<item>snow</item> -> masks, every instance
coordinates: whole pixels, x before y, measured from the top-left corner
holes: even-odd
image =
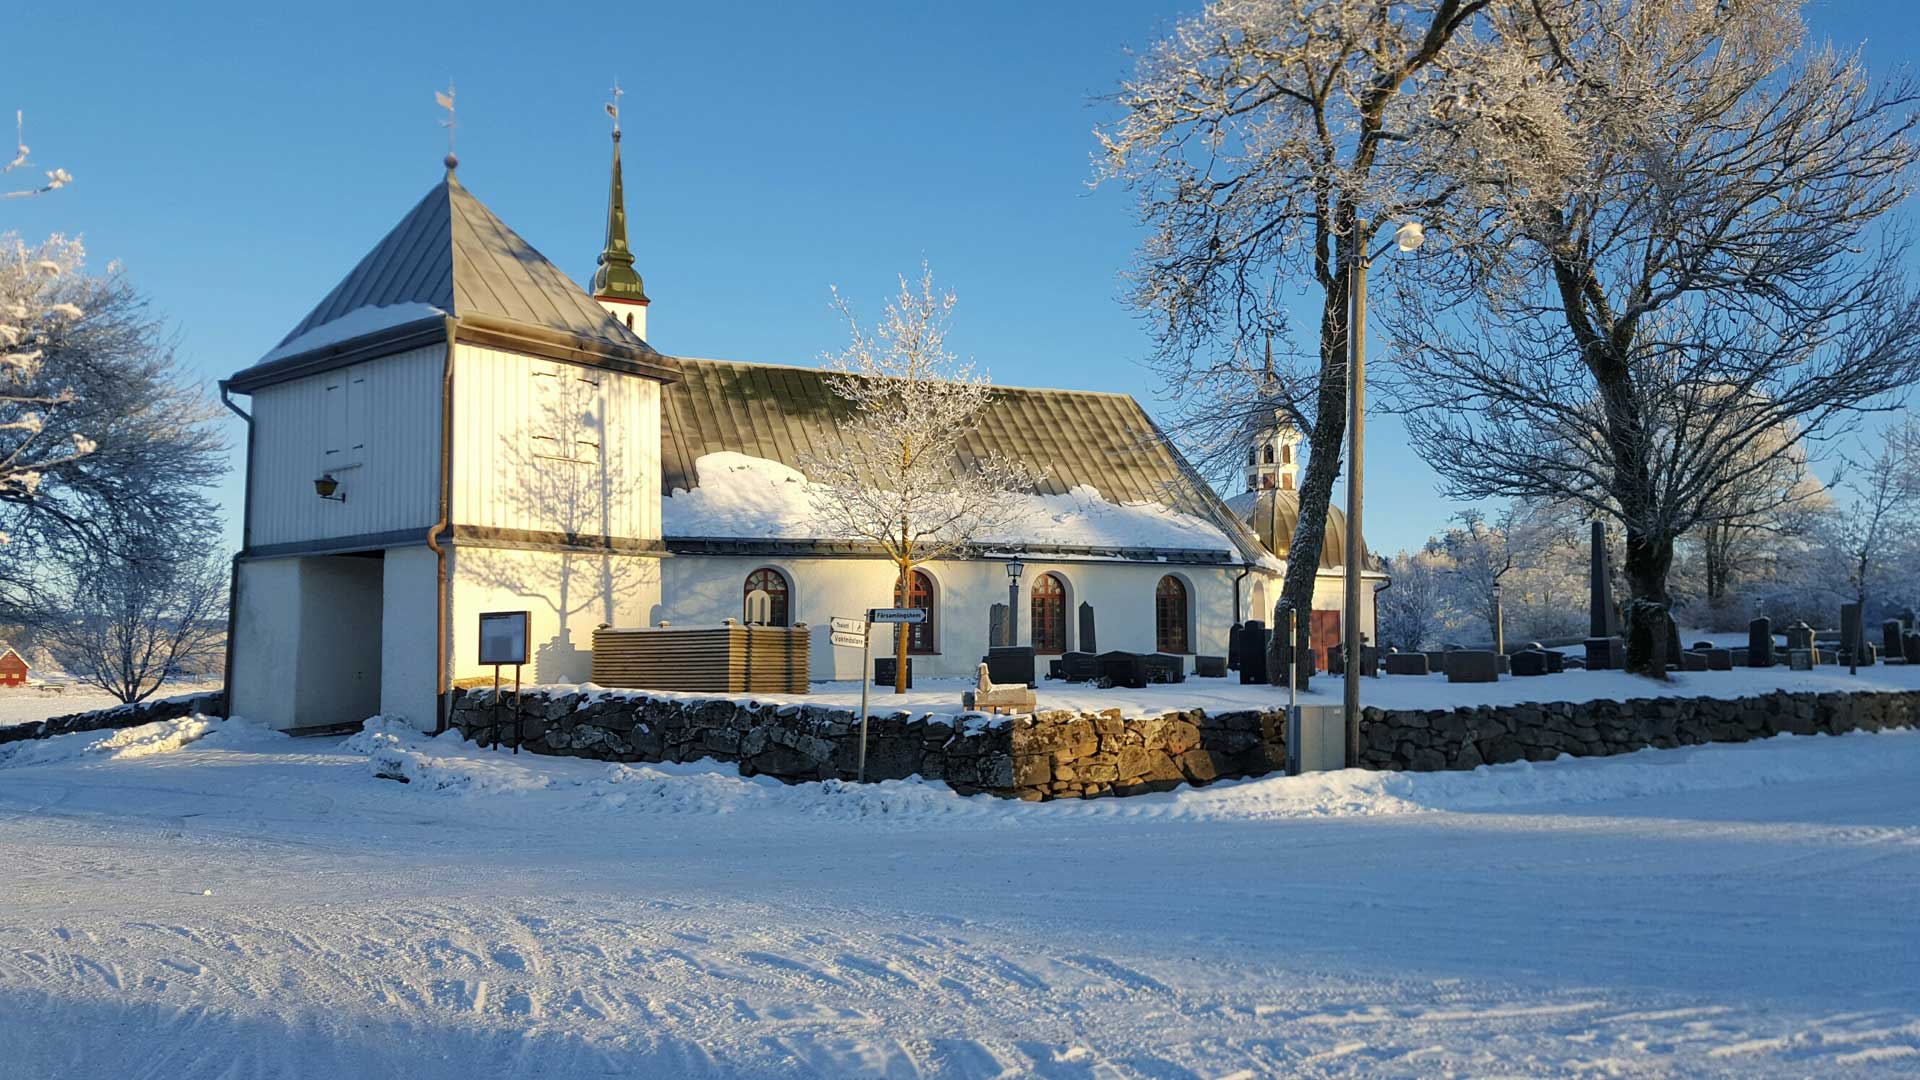
[[[675,488],[663,502],[662,532],[666,536],[819,539],[826,533],[817,523],[805,475],[782,463],[730,451],[704,454],[694,462],[699,485],[692,491]],[[1060,495],[1008,495],[1026,504],[1026,515],[1017,534],[978,537],[980,544],[1050,544],[1112,548],[1159,548],[1183,550],[1233,551],[1232,543],[1218,527],[1198,517],[1147,502],[1118,504],[1106,500],[1096,488],[1082,484]]]
[[[284,342],[262,357],[257,363],[264,364],[380,331],[427,319],[443,317],[448,313],[432,305],[419,302],[410,302],[405,304],[365,306],[353,309],[340,317],[314,327]]]
[[[1801,673],[1782,666],[1726,672],[1673,673],[1665,683],[1616,671],[1572,671],[1540,677],[1504,677],[1492,684],[1449,683],[1444,675],[1364,678],[1361,689],[1362,706],[1392,709],[1449,709],[1481,704],[1500,705],[1664,697],[1751,697],[1779,691],[1824,692],[1875,690],[1920,691],[1920,666],[1876,665],[1850,677],[1845,667],[1827,665]],[[1281,708],[1288,702],[1287,688],[1240,684],[1236,673],[1226,678],[1201,678],[1190,675],[1180,684],[1154,684],[1137,690],[1042,679],[1037,686],[1038,709],[1094,712],[1117,708],[1124,717],[1151,717],[1196,707],[1210,713]],[[858,710],[861,688],[858,680],[815,682],[807,695],[764,693],[725,695],[690,692],[609,689],[590,684],[543,686],[544,691],[694,701],[728,697],[771,705],[806,704]],[[962,716],[961,695],[974,681],[959,677],[916,678],[915,688],[900,695],[880,686],[869,697],[875,716],[905,711],[917,719]],[[1344,691],[1344,678],[1319,674],[1297,699],[1304,705],[1340,705]]]
[[[0,1056],[6,1076],[327,1077],[391,1075],[462,1080],[541,1076],[1234,1077],[1367,1075],[1900,1076],[1920,1053],[1920,805],[1920,732],[1818,736],[1426,775],[1339,773],[1249,781],[1133,799],[1035,805],[957,796],[933,783],[784,786],[699,765],[634,767],[488,751],[376,721],[351,739],[295,740],[228,725],[141,757],[74,751],[0,769]],[[407,763],[407,785],[373,776],[381,751]],[[46,740],[92,747],[108,732]]]
[[[36,722],[52,717],[121,707],[119,700],[101,691],[78,683],[66,682],[55,688],[36,686],[0,688],[0,728]],[[176,691],[166,698],[154,697],[148,701],[167,700],[192,696],[221,688],[214,684],[168,684],[167,689]]]

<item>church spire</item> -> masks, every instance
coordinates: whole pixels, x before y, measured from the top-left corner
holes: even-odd
[[[621,136],[618,100],[623,93],[616,85],[614,89],[615,101],[607,107],[614,122],[612,135],[613,145],[610,189],[607,215],[605,247],[599,257],[593,281],[593,296],[598,300],[644,305],[648,303],[641,276],[634,270],[634,258],[628,244],[620,147]]]

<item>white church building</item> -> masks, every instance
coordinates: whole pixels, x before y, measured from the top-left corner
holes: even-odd
[[[489,611],[531,612],[530,683],[586,682],[595,627],[716,625],[728,619],[812,625],[812,678],[858,678],[860,655],[828,641],[828,619],[901,603],[929,611],[910,639],[916,677],[970,675],[989,645],[991,606],[1009,603],[1009,562],[1021,562],[1014,610],[1020,642],[1045,655],[1092,649],[1224,656],[1231,624],[1271,609],[1295,515],[1293,436],[1271,431],[1250,447],[1246,491],[1229,506],[1196,474],[1129,395],[999,387],[965,451],[1023,459],[1039,477],[1018,535],[983,538],[971,557],[923,565],[900,596],[893,565],[867,546],[814,529],[803,462],[833,441],[848,409],[815,368],[667,356],[648,342],[648,299],[628,244],[617,131],[605,240],[589,293],[537,252],[461,184],[453,168],[273,350],[220,385],[224,399],[249,420],[242,549],[235,566],[228,680],[231,710],[284,729],[350,723],[380,712],[435,730],[450,687],[492,678],[479,661],[478,616]],[[1338,640],[1342,522],[1335,517],[1314,598],[1316,647]],[[1089,608],[1096,641],[1082,640],[1081,607]]]

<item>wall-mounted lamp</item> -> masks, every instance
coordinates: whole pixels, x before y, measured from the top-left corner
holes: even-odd
[[[339,483],[330,472],[314,480],[314,488],[317,495],[324,500],[346,502],[346,496],[344,492],[338,492]]]

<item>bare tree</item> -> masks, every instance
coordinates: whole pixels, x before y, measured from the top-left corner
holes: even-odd
[[[1131,301],[1149,322],[1157,344],[1152,363],[1181,410],[1172,427],[1203,471],[1219,477],[1231,468],[1248,429],[1270,426],[1276,413],[1290,417],[1307,438],[1309,450],[1282,594],[1296,610],[1309,610],[1345,429],[1350,264],[1374,242],[1374,226],[1407,214],[1431,218],[1449,203],[1429,145],[1455,124],[1448,105],[1465,85],[1501,75],[1467,31],[1489,0],[1226,0],[1185,21],[1146,54],[1117,96],[1122,118],[1098,134],[1103,152],[1097,174],[1138,192],[1140,218],[1151,228],[1132,273]],[[1284,330],[1285,280],[1304,279],[1320,308],[1317,345],[1269,379],[1256,360],[1265,337]]]
[[[1920,424],[1910,417],[1880,438],[1876,449],[1862,444],[1857,461],[1836,481],[1849,500],[1826,520],[1832,550],[1841,558],[1848,590],[1864,616],[1870,588],[1884,567],[1915,547],[1915,532],[1920,529],[1920,477],[1914,472],[1920,465]]]
[[[72,181],[71,175],[64,168],[56,168],[47,172],[45,182],[37,187],[0,191],[0,199],[25,198],[57,190]],[[30,149],[24,141],[24,110],[16,110],[16,155],[0,168],[0,177],[30,165]]]
[[[1499,641],[1499,613],[1496,595],[1504,577],[1516,568],[1515,552],[1509,542],[1518,511],[1509,506],[1491,525],[1482,511],[1471,509],[1456,513],[1453,519],[1460,524],[1436,539],[1438,548],[1446,553],[1451,564],[1446,576],[1446,590],[1453,594],[1457,608],[1485,625],[1488,641]]]
[[[227,569],[203,527],[128,534],[102,549],[83,548],[57,571],[49,614],[38,621],[37,634],[72,677],[129,703],[144,700],[173,676],[215,669],[226,629]]]
[[[1008,496],[1031,488],[1034,477],[1026,464],[994,456],[979,459],[962,452],[962,442],[975,429],[992,393],[988,376],[959,361],[946,347],[947,328],[956,297],[935,288],[931,272],[924,267],[917,283],[900,278],[900,291],[872,330],[863,327],[848,303],[835,292],[836,306],[848,322],[851,340],[845,351],[827,357],[829,387],[852,408],[840,427],[841,446],[802,463],[817,520],[829,537],[869,542],[881,548],[897,569],[897,602],[905,603],[915,566],[968,552],[977,537],[1005,532],[1025,513],[1026,501]],[[901,623],[896,634],[896,692],[905,692],[909,630]]]
[[[1444,555],[1432,549],[1400,553],[1387,562],[1392,585],[1375,593],[1380,645],[1419,651],[1434,642],[1444,630],[1445,593],[1443,577],[1447,570]]]
[[[1915,158],[1913,94],[1907,83],[1874,86],[1855,59],[1803,49],[1797,0],[1539,0],[1498,26],[1504,50],[1529,64],[1535,107],[1530,128],[1466,123],[1449,159],[1479,217],[1449,238],[1450,258],[1422,259],[1418,283],[1403,274],[1389,321],[1398,350],[1397,404],[1407,411],[1409,430],[1453,495],[1574,501],[1624,526],[1630,667],[1662,678],[1672,626],[1668,580],[1678,536],[1734,513],[1723,493],[1744,468],[1768,467],[1794,451],[1769,434],[1796,427],[1806,439],[1831,437],[1860,410],[1884,407],[1920,375],[1915,299],[1895,244],[1875,226],[1906,197]],[[1461,109],[1501,108],[1469,98]]]

